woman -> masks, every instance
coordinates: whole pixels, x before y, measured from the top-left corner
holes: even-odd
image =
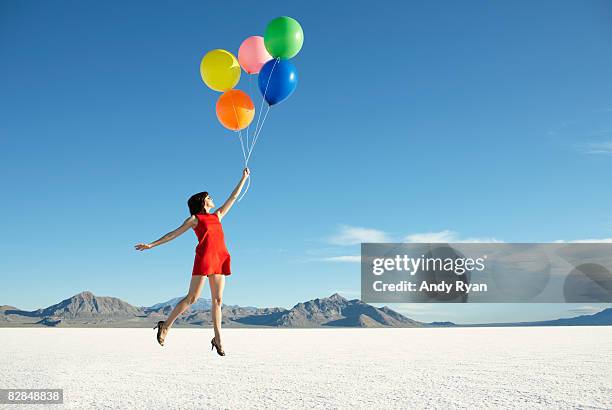
[[[230,262],[230,256],[225,243],[223,230],[220,221],[228,212],[233,205],[250,173],[249,169],[245,168],[241,179],[238,184],[225,203],[213,213],[209,211],[215,206],[212,198],[205,191],[195,194],[189,198],[188,205],[191,216],[185,220],[180,227],[149,244],[140,243],[134,246],[138,250],[145,250],[167,242],[181,235],[191,227],[194,231],[198,239],[190,286],[187,296],[178,303],[165,321],[160,321],[153,329],[158,328],[157,337],[158,342],[162,347],[167,333],[178,316],[184,312],[189,306],[198,300],[206,277],[209,277],[212,303],[212,316],[215,335],[211,341],[212,348],[216,348],[218,354],[224,357],[220,332],[221,320],[221,307],[225,276],[231,275]]]

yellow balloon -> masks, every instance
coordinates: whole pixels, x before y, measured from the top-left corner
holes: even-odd
[[[234,55],[228,51],[221,49],[216,49],[208,52],[201,60],[200,71],[202,79],[207,86],[214,90],[223,92],[233,88],[239,82],[241,73],[241,67],[238,61]]]

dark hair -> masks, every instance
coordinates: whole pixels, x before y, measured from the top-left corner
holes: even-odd
[[[200,192],[193,195],[189,198],[188,203],[189,210],[191,215],[195,215],[196,214],[201,213],[204,207],[205,198],[208,196],[208,192],[204,191],[205,192]]]

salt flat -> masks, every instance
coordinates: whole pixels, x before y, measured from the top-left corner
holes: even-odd
[[[64,404],[48,408],[236,409],[314,408],[612,408],[612,327],[517,327],[513,328],[315,329],[223,329],[223,341],[227,356],[221,357],[210,350],[211,329],[172,329],[163,348],[156,343],[154,329],[66,328],[1,328],[0,388],[64,388]],[[44,407],[39,405],[17,405],[18,409]]]

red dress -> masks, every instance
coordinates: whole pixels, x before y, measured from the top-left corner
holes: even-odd
[[[222,226],[217,214],[212,214],[196,214],[198,221],[197,227],[193,228],[199,242],[195,250],[196,253],[192,272],[192,276],[199,275],[219,274],[231,275],[230,262],[230,255],[225,244]]]

